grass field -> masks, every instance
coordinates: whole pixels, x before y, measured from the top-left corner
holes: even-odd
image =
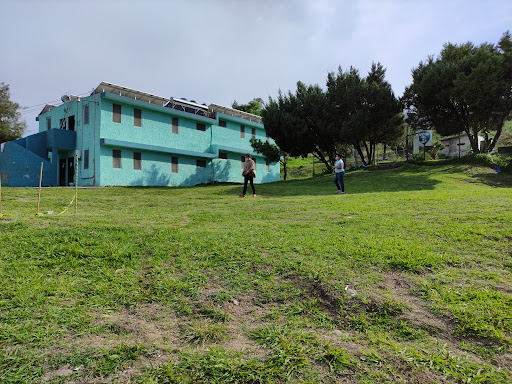
[[[73,208],[57,216],[73,197],[73,188],[43,188],[40,212],[55,211],[36,217],[37,189],[2,188],[2,217],[0,221],[0,383],[338,383],[504,383],[512,381],[512,178],[475,165],[447,164],[432,166],[407,165],[389,170],[359,170],[345,175],[346,195],[336,195],[330,175],[256,186],[258,197],[237,198],[241,185],[218,185],[187,188],[112,188],[78,189],[78,215]]]

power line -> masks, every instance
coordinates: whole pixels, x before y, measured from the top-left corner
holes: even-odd
[[[54,101],[50,101],[43,103],[27,107],[20,107],[20,109],[19,113],[23,114],[24,113],[29,113],[37,111],[39,108],[48,104],[58,103],[62,101],[60,100],[56,100]],[[82,96],[90,94],[90,92],[86,92],[78,95],[76,96]]]

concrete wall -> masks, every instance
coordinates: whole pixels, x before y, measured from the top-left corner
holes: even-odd
[[[60,105],[39,116],[39,133],[21,140],[9,156],[19,159],[28,158],[26,166],[33,169],[36,157],[51,158],[51,163],[44,167],[55,172],[50,178],[55,186],[60,182],[59,173],[64,172],[67,177],[67,169],[59,170],[59,160],[74,158],[75,150],[80,152],[78,186],[188,186],[216,181],[223,182],[243,182],[241,159],[245,153],[250,152],[257,164],[255,183],[275,181],[280,179],[280,163],[270,164],[268,172],[264,158],[253,152],[250,142],[253,127],[256,137],[262,140],[266,139],[263,125],[224,114],[218,113],[216,118],[205,117],[109,93],[101,93]],[[121,104],[121,124],[113,121],[113,104]],[[113,150],[121,150],[121,168],[113,168]],[[61,119],[65,119],[68,130],[71,115],[74,119],[74,132],[61,131]],[[134,126],[134,108],[142,110],[141,127]],[[134,169],[134,152],[141,153],[141,170]],[[172,118],[178,118],[178,133],[172,133]],[[178,158],[178,173],[172,171],[172,157]],[[240,125],[245,125],[245,139],[240,136]],[[88,123],[84,118],[84,112],[87,105],[89,110]],[[87,169],[84,159],[87,150],[90,158]],[[205,131],[197,130],[197,123],[205,124]],[[226,121],[227,127],[219,126],[219,119]],[[225,153],[228,159],[219,159],[219,152]],[[48,118],[50,122],[50,131],[48,131]],[[69,134],[73,134],[72,143]],[[26,179],[21,185],[27,185]],[[205,165],[198,164],[198,160]]]
[[[41,165],[43,162],[43,169],[42,186],[53,186],[57,185],[56,173],[57,175],[56,165],[49,162],[45,159],[27,149],[12,141],[3,144],[0,154],[0,174],[3,186],[22,187],[37,187],[39,184]]]

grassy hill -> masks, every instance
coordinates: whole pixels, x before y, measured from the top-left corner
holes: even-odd
[[[268,382],[419,383],[503,383],[512,381],[512,178],[477,165],[447,164],[434,166],[409,165],[387,170],[358,170],[345,175],[346,195],[336,195],[330,175],[256,186],[258,197],[237,198],[241,185],[202,186],[191,188],[112,188],[78,189],[78,215],[72,206],[60,215],[75,193],[69,188],[46,188],[41,193],[41,211],[55,211],[35,217],[38,190],[26,188],[2,188],[2,217],[0,221],[0,383],[108,383],[264,383]]]

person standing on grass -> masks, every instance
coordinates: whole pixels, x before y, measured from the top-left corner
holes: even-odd
[[[255,172],[256,170],[256,166],[255,162],[251,159],[251,156],[248,152],[245,156],[245,160],[244,167],[242,175],[244,178],[244,184],[243,193],[239,196],[244,198],[247,190],[247,184],[249,181],[252,189],[253,195],[254,198],[256,195],[255,189],[254,185],[253,180],[256,176]]]
[[[345,171],[344,167],[344,163],[339,154],[336,154],[335,158],[336,160],[332,174],[334,174],[334,183],[336,184],[337,188],[337,194],[344,194],[344,175]]]

